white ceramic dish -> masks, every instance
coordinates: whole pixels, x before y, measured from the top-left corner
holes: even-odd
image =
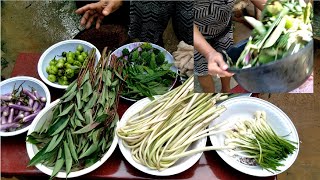
[[[66,40],[57,43],[48,48],[41,56],[38,62],[37,70],[40,77],[45,83],[52,87],[61,89],[65,89],[69,86],[63,85],[59,85],[58,83],[54,83],[50,82],[47,78],[48,77],[48,73],[46,71],[46,67],[49,66],[49,62],[56,56],[60,56],[63,52],[75,51],[77,46],[81,44],[84,48],[84,52],[85,51],[91,52],[89,51],[93,48],[97,49],[96,50],[96,58],[97,62],[100,59],[101,55],[99,51],[95,46],[88,42],[81,40]]]
[[[91,172],[93,171],[102,165],[111,155],[114,151],[117,145],[118,140],[118,136],[114,135],[114,138],[111,145],[106,153],[101,159],[91,166],[81,170],[72,172],[69,173],[68,178],[78,177]],[[39,114],[36,118],[32,123],[28,132],[28,135],[32,133],[34,131],[39,129],[47,119],[52,118],[53,113],[52,111],[54,107],[58,104],[60,100],[58,98],[57,100],[53,102],[42,111]],[[29,158],[32,159],[39,150],[36,146],[28,142],[26,142],[26,147]],[[39,169],[39,170],[48,175],[52,175],[53,167],[48,167],[40,163],[35,166]],[[66,178],[66,174],[64,171],[60,171],[56,176],[56,177],[61,178]]]
[[[0,94],[2,94],[11,93],[15,84],[16,84],[16,88],[22,83],[23,83],[22,87],[23,87],[30,90],[30,87],[32,87],[36,89],[41,96],[46,97],[47,100],[46,105],[47,106],[49,105],[51,100],[51,96],[49,91],[47,87],[44,83],[37,79],[32,77],[24,76],[18,76],[16,77],[10,78],[6,80],[0,82],[1,91]],[[29,130],[30,124],[27,126],[23,127],[23,128],[16,131],[10,132],[4,132],[0,131],[0,136],[14,136],[25,132]]]
[[[139,46],[145,42],[135,42],[133,43],[127,44],[120,47],[114,51],[113,51],[111,55],[116,55],[114,56],[118,57],[122,56],[122,50],[126,48],[131,52],[131,51]],[[161,52],[165,52],[165,58],[168,62],[169,63],[174,63],[174,59],[172,55],[165,49],[162,47],[152,43],[149,43],[153,46],[152,47],[157,49],[161,51]],[[176,83],[178,78],[178,69],[173,65],[172,64],[171,70],[177,74],[175,79],[171,86],[168,89],[168,91],[172,89]],[[129,101],[136,102],[137,100],[122,96],[120,96],[120,97]]]
[[[227,120],[231,121],[230,125],[232,125],[234,121],[245,118],[253,118],[254,113],[259,110],[266,111],[267,121],[272,128],[278,135],[282,136],[289,135],[285,137],[290,140],[298,143],[296,146],[297,148],[294,153],[290,155],[287,159],[281,162],[285,165],[278,167],[279,171],[273,173],[261,168],[260,166],[250,166],[239,162],[237,157],[233,157],[229,156],[226,150],[221,150],[217,151],[218,155],[227,163],[234,168],[244,173],[254,176],[262,177],[273,176],[277,174],[281,173],[288,169],[294,162],[297,157],[299,150],[299,137],[294,125],[291,121],[289,117],[280,109],[274,105],[268,102],[261,99],[250,97],[236,97],[221,103],[220,105],[223,105],[228,109],[210,124],[210,128],[211,127],[216,124],[221,122]],[[210,140],[213,146],[220,146],[224,145],[224,141],[225,137],[223,133],[211,136],[210,135]]]
[[[196,163],[200,158],[203,152],[195,154],[194,155],[182,158],[179,160],[172,166],[162,171],[154,170],[150,169],[144,165],[140,164],[133,160],[130,150],[123,145],[122,140],[123,139],[119,138],[119,147],[121,152],[127,161],[133,166],[137,169],[143,172],[151,175],[162,176],[168,176],[180,173],[188,169]],[[139,111],[146,105],[150,102],[149,98],[144,98],[131,105],[123,115],[117,127],[121,127],[125,125],[126,121],[133,115],[137,112]],[[189,150],[197,148],[205,147],[206,145],[207,138],[204,138],[197,141],[191,145],[188,149]]]

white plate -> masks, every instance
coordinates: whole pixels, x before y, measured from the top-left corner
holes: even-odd
[[[134,49],[138,47],[145,42],[134,42],[132,43],[131,43],[124,45],[120,47],[114,51],[112,53],[110,57],[111,59],[112,55],[115,55],[117,57],[123,56],[122,55],[122,50],[126,48],[131,52]],[[160,50],[161,52],[165,52],[165,59],[169,64],[172,63],[172,64],[174,63],[174,59],[172,55],[165,49],[162,47],[152,43],[149,44],[151,44],[153,48]],[[177,81],[178,77],[178,70],[173,64],[170,69],[177,74],[175,79],[173,83],[168,89],[168,91],[169,91],[173,88]],[[136,102],[137,100],[122,96],[119,96],[122,98],[129,101]]]
[[[94,164],[89,167],[86,168],[78,171],[74,171],[69,173],[68,178],[77,177],[91,172],[101,166],[111,155],[114,151],[117,145],[118,140],[118,136],[114,135],[114,138],[111,145],[108,150],[102,158]],[[47,119],[52,118],[53,113],[52,111],[55,106],[59,103],[60,99],[57,99],[57,100],[53,102],[48,106],[42,110],[32,123],[28,132],[28,135],[32,133],[34,131],[39,129],[44,124]],[[28,142],[26,142],[26,147],[29,158],[32,159],[39,150],[38,150],[37,146]],[[35,166],[39,169],[39,170],[48,175],[52,175],[53,167],[48,167],[40,163]],[[66,174],[64,171],[60,171],[55,177],[62,178],[66,178]]]
[[[143,172],[151,175],[162,176],[168,176],[180,173],[188,169],[196,163],[200,158],[202,154],[202,152],[194,155],[183,158],[179,160],[172,166],[162,171],[154,170],[150,169],[144,165],[140,164],[133,160],[130,150],[123,145],[122,140],[123,139],[119,138],[119,147],[121,152],[127,161],[133,166],[137,169]],[[117,127],[122,127],[130,117],[139,111],[150,102],[149,98],[145,98],[138,101],[128,108],[126,112],[123,115]],[[203,138],[193,143],[187,150],[192,149],[204,147],[206,146],[206,142],[207,138]]]
[[[23,83],[22,87],[30,90],[30,86],[31,87],[35,88],[38,92],[40,96],[46,97],[47,101],[45,105],[46,106],[48,106],[50,104],[51,100],[51,96],[49,90],[45,84],[39,80],[35,78],[26,76],[18,76],[16,77],[10,78],[6,80],[0,82],[1,91],[0,92],[2,94],[11,93],[15,84],[16,84],[16,88],[22,83]],[[14,136],[25,132],[29,130],[30,124],[26,126],[24,125],[23,129],[16,130],[18,131],[6,132],[0,131],[0,136]]]
[[[274,105],[268,102],[258,98],[248,97],[236,97],[221,103],[223,105],[228,109],[210,124],[210,128],[211,127],[216,124],[227,120],[231,121],[230,125],[234,122],[240,119],[247,118],[253,118],[254,113],[259,110],[265,111],[267,118],[267,122],[278,135],[282,136],[289,135],[285,138],[298,143],[296,146],[297,148],[293,154],[289,155],[287,159],[281,162],[284,166],[278,167],[279,171],[273,173],[261,168],[260,166],[250,166],[239,162],[237,157],[232,157],[227,154],[226,150],[221,150],[217,151],[218,155],[227,163],[234,168],[244,173],[255,176],[262,177],[273,176],[277,174],[281,173],[289,168],[294,162],[297,157],[299,150],[299,137],[294,125],[291,121],[289,117],[280,109]],[[220,146],[224,145],[224,141],[225,137],[223,133],[211,136],[210,135],[210,140],[213,146]]]

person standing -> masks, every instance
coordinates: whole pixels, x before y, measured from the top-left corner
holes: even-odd
[[[232,10],[236,0],[199,0],[194,2],[194,45],[195,49],[194,54],[194,71],[198,79],[203,92],[215,92],[215,87],[212,76],[216,76],[221,78],[222,92],[230,92],[230,79],[233,74],[227,71],[228,65],[223,61],[222,51],[227,51],[227,49],[233,45],[232,14]],[[253,4],[261,10],[266,2],[268,0],[252,0]]]

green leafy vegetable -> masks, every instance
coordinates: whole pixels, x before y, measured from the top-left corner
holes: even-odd
[[[173,82],[177,74],[169,69],[173,66],[167,62],[165,58],[165,52],[161,52],[159,49],[153,48],[150,43],[143,43],[138,47],[130,51],[129,55],[123,52],[122,51],[122,56],[118,57],[118,61],[123,61],[125,64],[124,72],[125,82],[124,80],[125,85],[123,90],[122,95],[131,99],[140,99],[144,97],[152,98],[152,96],[156,95],[160,95],[166,93]]]
[[[104,51],[102,57],[95,67],[95,50],[93,49],[84,63],[86,65],[80,70],[78,79],[73,82],[62,97],[58,104],[53,110],[52,118],[46,120],[40,128],[27,136],[27,141],[37,146],[39,150],[37,154],[29,161],[29,167],[41,163],[46,166],[53,168],[51,179],[59,172],[64,170],[68,174],[73,171],[82,169],[91,165],[98,161],[108,151],[108,146],[113,140],[113,134],[116,122],[118,119],[116,115],[119,96],[123,73],[123,63],[112,56],[109,62],[110,53],[106,54],[106,48]],[[111,137],[107,139],[100,137]],[[100,142],[103,140],[107,142]]]

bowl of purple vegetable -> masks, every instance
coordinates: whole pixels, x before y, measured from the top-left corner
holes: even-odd
[[[29,126],[38,114],[45,106],[49,105],[51,98],[50,93],[48,89],[44,83],[37,79],[32,77],[22,76],[17,76],[0,82],[1,91],[0,93],[1,105],[0,136],[14,136],[26,132],[29,128]]]

